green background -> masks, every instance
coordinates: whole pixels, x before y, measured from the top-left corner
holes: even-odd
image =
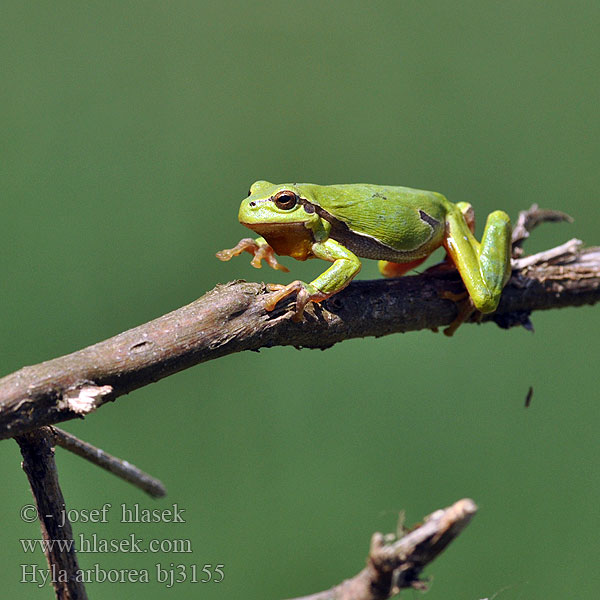
[[[4,2],[0,24],[3,64],[1,100],[0,375],[78,349],[187,304],[218,283],[237,278],[283,282],[316,276],[325,265],[284,259],[292,274],[252,270],[246,258],[220,264],[213,253],[247,235],[236,219],[238,204],[254,180],[397,184],[440,191],[452,200],[473,202],[481,224],[486,213],[501,207],[513,216],[534,202],[571,213],[576,223],[543,227],[526,248],[537,251],[575,237],[598,244],[600,8],[597,2],[411,1],[387,2]],[[81,568],[150,569],[151,584],[89,584],[91,598],[285,598],[327,588],[362,569],[372,531],[395,531],[398,511],[406,509],[408,525],[462,497],[472,497],[481,509],[469,528],[426,572],[434,577],[427,599],[529,599],[597,598],[599,585],[598,362],[599,309],[586,307],[533,315],[536,332],[465,325],[452,340],[427,332],[344,342],[325,352],[279,348],[235,355],[197,367],[140,390],[65,428],[163,479],[170,495],[155,502],[116,478],[59,449],[57,459],[68,508],[90,510],[111,502],[110,523],[74,525],[75,533],[111,539],[190,539],[193,554],[88,554],[80,556]],[[22,522],[18,510],[32,501],[15,442],[2,443],[2,590],[8,598],[51,598],[51,590],[19,582],[22,563],[44,564],[42,554],[24,554],[18,539],[39,537],[39,526]],[[225,564],[223,583],[162,585],[155,582],[154,564]],[[119,504],[185,508],[186,524],[121,524]],[[377,277],[375,264],[366,262],[360,277]],[[523,407],[529,385],[535,389],[530,409]]]

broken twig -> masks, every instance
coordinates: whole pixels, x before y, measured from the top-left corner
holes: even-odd
[[[437,511],[425,518],[423,523],[396,541],[388,541],[388,537],[376,532],[373,536],[366,567],[355,576],[329,590],[302,597],[294,600],[385,600],[397,594],[403,587],[424,590],[428,586],[419,577],[424,567],[435,559],[465,528],[477,511],[477,507],[471,499],[462,499],[451,506]]]

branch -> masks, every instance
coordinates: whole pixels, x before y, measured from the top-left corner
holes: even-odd
[[[63,430],[52,426],[53,440],[55,444],[89,461],[144,491],[152,497],[157,498],[166,496],[166,489],[162,482],[143,471],[134,465],[110,454],[99,448],[90,444]]]
[[[236,352],[280,345],[325,349],[345,339],[437,328],[450,324],[457,315],[457,304],[443,297],[444,292],[459,293],[464,289],[456,272],[439,275],[426,273],[397,279],[354,282],[341,292],[321,304],[308,306],[305,319],[298,324],[290,320],[294,299],[282,302],[271,312],[265,311],[264,304],[269,295],[264,284],[236,281],[218,286],[191,304],[107,340],[68,355],[20,370],[0,380],[0,439],[8,438],[39,427],[85,416],[107,402],[186,368]],[[600,299],[600,247],[581,250],[579,241],[574,240],[567,244],[531,257],[515,260],[512,278],[504,290],[498,311],[481,319],[495,322],[503,328],[521,325],[531,328],[529,316],[532,311],[597,303]]]
[[[41,429],[18,436],[16,440],[20,446],[23,459],[23,469],[27,475],[36,503],[43,539],[49,542],[44,549],[56,595],[59,600],[88,600],[83,582],[76,580],[79,569],[74,545],[71,525],[68,519],[63,495],[59,485],[53,447],[53,432],[48,428]],[[67,544],[61,543],[68,540]]]
[[[354,577],[329,590],[300,598],[294,600],[384,600],[395,595],[403,588],[426,589],[426,583],[418,578],[426,565],[434,560],[462,531],[468,524],[477,511],[475,503],[469,499],[463,499],[448,508],[436,511],[424,519],[424,523],[397,541],[387,541],[388,537],[376,532],[373,536],[366,567]]]

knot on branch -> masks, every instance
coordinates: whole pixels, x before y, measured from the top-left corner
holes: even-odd
[[[70,411],[83,418],[88,414],[94,411],[108,400],[107,396],[113,392],[113,387],[109,385],[99,386],[87,384],[65,391],[57,405],[58,410]]]

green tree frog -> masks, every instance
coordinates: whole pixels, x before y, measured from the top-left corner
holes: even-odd
[[[366,184],[324,185],[306,184],[275,184],[265,181],[257,181],[251,186],[249,196],[242,201],[239,211],[239,222],[257,233],[260,237],[243,239],[233,248],[218,252],[217,257],[224,262],[245,251],[253,255],[252,265],[260,269],[262,259],[273,268],[284,271],[289,270],[278,262],[275,255],[287,255],[299,260],[318,257],[333,264],[310,283],[295,281],[285,286],[271,284],[269,288],[275,291],[265,304],[266,310],[272,310],[278,302],[296,292],[295,320],[301,320],[306,303],[321,301],[337,293],[350,283],[361,268],[360,258],[379,259],[379,269],[385,277],[398,277],[420,264],[438,247],[443,246],[460,274],[474,307],[485,314],[496,310],[502,290],[510,275],[511,229],[509,216],[504,211],[495,211],[488,216],[481,243],[474,238],[474,216],[470,204],[464,202],[452,203],[439,193],[402,187]]]

